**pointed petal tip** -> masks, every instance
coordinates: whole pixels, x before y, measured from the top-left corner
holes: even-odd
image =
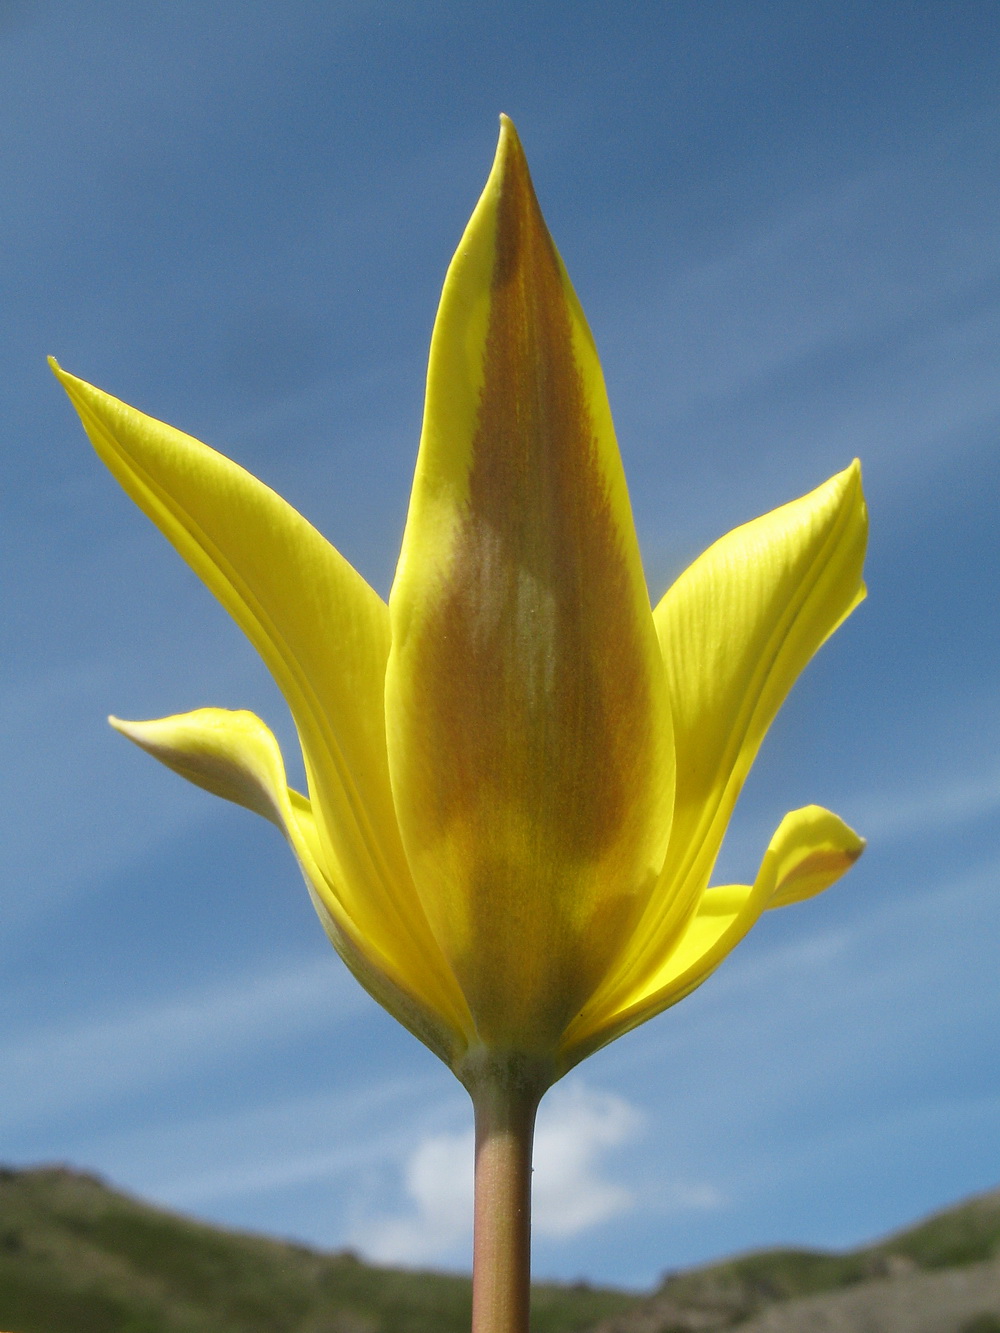
[[[147,753],[189,781],[221,797],[254,811],[288,833],[289,820],[287,791],[284,767],[275,737],[259,718],[246,710],[203,709],[139,722],[125,721],[112,715],[108,720],[111,726]]]
[[[137,721],[122,719],[112,714],[107,719],[109,725],[117,732],[147,752],[162,747],[165,737],[169,737],[178,722],[184,723],[196,717],[196,712],[162,718]],[[160,758],[159,753],[153,756]]]
[[[863,486],[862,465],[860,459],[856,457],[831,480],[840,480],[845,490],[849,489],[860,493],[863,502]]]
[[[519,138],[516,127],[512,119],[504,113],[500,113],[499,120],[500,125],[499,138],[499,144],[512,147],[515,146],[520,146]]]
[[[517,129],[513,121],[505,114],[501,112],[499,135],[495,160],[495,167],[501,165],[515,157],[523,161],[525,157],[524,152]]]
[[[101,392],[83,380],[64,369],[59,363],[55,357],[49,356],[47,360],[50,369],[68,396],[75,409],[80,413],[80,403],[87,400],[88,390],[92,398],[101,396]]]
[[[122,719],[112,714],[107,717],[108,723],[115,731],[129,739],[138,742],[138,737],[143,734],[144,724],[140,722],[136,722]]]
[[[501,192],[509,182],[526,181],[529,190],[533,193],[527,159],[517,130],[512,120],[507,115],[500,113],[500,128],[496,151],[487,187],[494,183]]]
[[[64,369],[54,356],[47,356],[47,363],[54,376],[68,396],[74,407],[79,411],[78,402],[81,387],[86,387],[84,382]]]
[[[50,369],[62,386],[72,398],[74,389],[89,387],[83,380],[64,369],[55,356],[47,356],[47,362]]]

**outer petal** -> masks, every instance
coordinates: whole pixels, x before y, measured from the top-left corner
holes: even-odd
[[[770,844],[768,855],[773,858],[773,865],[774,887],[764,905],[767,910],[787,906],[817,895],[832,885],[858,860],[867,842],[836,815],[822,807],[811,805],[786,815]]]
[[[650,977],[644,992],[633,996],[626,1007],[608,1018],[600,1031],[572,1030],[567,1036],[567,1066],[686,997],[703,982],[746,935],[764,910],[789,905],[820,893],[839,879],[861,855],[866,842],[833,813],[813,804],[786,814],[771,840],[753,886],[733,885],[707,889],[681,936]]]
[[[195,785],[257,813],[288,833],[290,800],[282,757],[276,739],[261,719],[251,712],[207,708],[151,721],[126,721],[113,716],[108,719],[112,727],[159,761]]]
[[[394,796],[406,850],[431,926],[459,978],[484,1042],[529,1051],[551,1051],[564,1025],[592,990],[639,914],[662,862],[672,807],[672,748],[665,685],[617,446],[594,342],[540,213],[521,148],[510,122],[504,120],[494,169],[448,273],[432,341],[423,432],[400,562],[390,601],[393,641],[386,683],[389,757]]]
[[[338,868],[328,869],[308,800],[287,786],[283,761],[274,735],[256,715],[246,711],[204,709],[153,721],[127,722],[111,717],[111,725],[144,750],[193,783],[262,815],[281,828],[295,852],[317,911],[334,947],[363,986],[395,1017],[450,1064],[462,1058],[465,1041],[414,993],[393,963],[360,929],[344,906],[343,896],[334,889]]]
[[[343,869],[336,886],[346,911],[378,950],[391,958],[432,1005],[455,1021],[465,1005],[432,936],[413,888],[395,820],[386,759],[382,690],[389,643],[388,609],[374,591],[306,520],[265,485],[217,452],[52,365],[77,410],[97,452],[133,500],[146,512],[231,614],[260,653],[287,698],[301,737],[325,860]]]
[[[615,974],[589,1007],[588,1021],[603,1023],[602,1015],[629,1005],[631,993],[643,994],[698,904],[706,885],[737,797],[765,733],[799,673],[818,648],[864,597],[862,570],[868,522],[857,461],[812,492],[727,534],[693,563],[661,600],[653,614],[667,672],[674,723],[677,764],[675,813],[663,875],[648,910]]]

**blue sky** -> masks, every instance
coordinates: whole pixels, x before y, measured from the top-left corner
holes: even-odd
[[[106,728],[105,714],[147,718],[207,705],[254,708],[295,749],[283,703],[242,636],[95,460],[44,356],[228,452],[295,503],[384,594],[392,576],[418,438],[426,348],[443,273],[490,167],[500,110],[518,123],[543,206],[602,352],[653,597],[713,538],[862,458],[872,518],[868,601],[810,665],[771,732],[736,816],[716,878],[748,878],[784,810],[814,801],[833,807],[870,839],[858,868],[824,898],[768,918],[699,993],[590,1060],[549,1096],[539,1131],[535,1257],[538,1274],[646,1285],[666,1269],[756,1245],[852,1245],[999,1180],[1000,698],[997,687],[1000,463],[999,9],[988,3],[517,3],[513,4],[11,2],[0,5],[0,112],[6,163],[0,203],[3,817],[0,911],[0,1160],[73,1162],[135,1192],[208,1218],[410,1263],[468,1264],[469,1113],[464,1094],[444,1068],[366,998],[329,950],[287,850],[270,827],[183,784]]]

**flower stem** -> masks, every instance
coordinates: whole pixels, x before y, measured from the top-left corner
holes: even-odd
[[[474,1107],[476,1131],[472,1333],[528,1333],[530,1288],[530,1201],[532,1144],[535,1116],[541,1091],[535,1080],[523,1078],[523,1069],[497,1063],[470,1087]]]

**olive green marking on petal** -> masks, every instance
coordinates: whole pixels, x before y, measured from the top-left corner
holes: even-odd
[[[483,386],[468,483],[468,505],[444,587],[427,630],[419,691],[444,751],[456,757],[435,782],[435,835],[481,800],[482,790],[497,791],[520,819],[537,822],[539,842],[559,856],[582,860],[597,856],[617,837],[629,809],[634,752],[643,748],[642,730],[649,715],[649,683],[633,610],[633,593],[593,442],[594,433],[576,363],[558,259],[540,212],[519,146],[509,153],[501,191]],[[566,754],[565,741],[585,734],[586,750]],[[589,764],[592,755],[604,756],[600,766]]]
[[[461,982],[483,1040],[549,1046],[600,979],[646,901],[666,843],[673,789],[665,681],[602,378],[590,336],[540,212],[522,150],[511,127],[505,125],[484,208],[456,256],[456,265],[479,263],[474,247],[489,245],[493,252],[482,331],[478,406],[464,451],[426,427],[440,458],[450,449],[450,484],[442,461],[421,457],[413,496],[433,482],[434,501],[419,533],[412,508],[398,583],[393,589],[394,644],[388,679],[402,706],[390,715],[390,762],[403,835],[428,914]],[[475,302],[449,273],[432,354],[429,399],[438,361],[461,365],[452,344],[467,348],[466,312]],[[447,545],[440,541],[442,494],[454,497]],[[418,540],[437,562],[417,578]],[[402,724],[394,757],[392,716]]]

